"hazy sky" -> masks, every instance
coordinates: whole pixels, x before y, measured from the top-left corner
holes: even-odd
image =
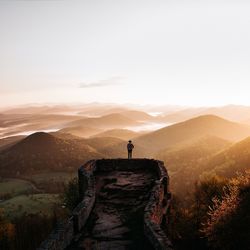
[[[143,0],[84,0],[78,1],[50,0],[28,1],[0,0],[0,106],[36,102],[109,102],[149,104],[222,105],[230,103],[250,105],[250,4],[249,0]]]

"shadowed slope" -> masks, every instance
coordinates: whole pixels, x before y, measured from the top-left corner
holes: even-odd
[[[246,170],[249,170],[250,162],[250,136],[242,141],[239,142],[233,145],[229,148],[221,152],[216,155],[206,164],[205,169],[208,170],[212,170],[219,175],[229,177],[235,176],[238,172],[242,172]]]
[[[70,140],[58,138],[49,134],[41,132],[39,132],[29,136],[7,149],[0,152],[0,170],[2,174],[12,175],[36,172],[49,170],[58,171],[71,171],[77,168],[81,163],[91,159],[103,157],[103,155],[99,153],[93,148],[84,144],[79,140]]]
[[[206,136],[194,141],[187,144],[183,144],[167,149],[161,151],[157,154],[157,158],[164,161],[170,171],[179,171],[184,168],[188,167],[193,169],[195,171],[196,167],[198,169],[201,164],[208,161],[212,156],[225,149],[232,145],[232,143],[226,140],[217,137],[211,136]]]

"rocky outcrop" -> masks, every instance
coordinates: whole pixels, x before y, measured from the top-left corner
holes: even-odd
[[[79,169],[79,192],[82,200],[74,210],[70,226],[61,229],[61,237],[56,237],[56,232],[53,233],[54,237],[43,243],[40,249],[65,249],[66,244],[69,249],[114,249],[118,250],[133,249],[172,249],[171,244],[161,227],[162,221],[167,221],[170,199],[170,194],[168,188],[169,184],[169,180],[167,172],[162,162],[154,160],[144,159],[134,159],[130,160],[124,159],[107,159],[105,160],[94,160],[87,163]],[[65,237],[67,243],[61,244],[56,244],[56,238],[60,241],[64,241],[63,237]]]

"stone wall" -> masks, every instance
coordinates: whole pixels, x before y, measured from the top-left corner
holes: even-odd
[[[66,248],[70,245],[75,236],[84,226],[89,216],[94,205],[95,199],[95,187],[94,178],[93,174],[95,169],[95,161],[88,161],[84,166],[80,167],[78,172],[79,192],[80,197],[81,201],[73,211],[72,214],[73,216],[69,219],[57,226],[57,228],[49,235],[48,239],[43,242],[37,250],[62,250]]]
[[[144,232],[146,236],[150,241],[154,248],[158,250],[168,250],[173,249],[171,243],[166,234],[161,227],[162,222],[168,220],[163,220],[164,216],[166,218],[168,214],[170,206],[170,202],[171,196],[169,192],[169,178],[165,167],[164,166],[163,162],[157,161],[157,167],[156,165],[159,180],[155,182],[155,184],[151,192],[150,198],[144,212]]]
[[[70,218],[62,223],[59,224],[55,229],[49,236],[48,239],[43,242],[42,243],[38,249],[39,250],[58,250],[65,249],[71,242],[74,236],[74,228],[73,217]]]
[[[107,172],[117,170],[125,171],[150,168],[149,169],[156,174],[157,178],[151,192],[149,201],[144,212],[144,234],[150,241],[153,247],[158,250],[168,250],[172,249],[171,243],[162,229],[161,226],[163,219],[167,217],[169,209],[170,199],[171,196],[169,192],[169,178],[165,167],[164,166],[163,162],[158,161],[151,159],[105,159],[100,160],[94,160],[87,162],[84,166],[80,167],[78,172],[79,184],[79,192],[81,201],[73,212],[73,216],[55,229],[51,234],[48,239],[41,244],[39,250],[60,250],[66,248],[74,238],[74,237],[85,225],[94,205],[96,192],[95,181],[95,171],[102,171]]]
[[[79,191],[80,199],[82,200],[74,210],[73,213],[74,222],[74,226],[75,232],[79,232],[84,226],[85,225],[94,205],[95,201],[95,197],[96,193],[95,186],[94,172],[96,168],[96,162],[95,160],[87,162],[84,166],[81,166],[78,172],[79,187]]]

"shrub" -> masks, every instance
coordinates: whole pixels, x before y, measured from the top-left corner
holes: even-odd
[[[64,193],[62,194],[62,198],[63,202],[67,208],[71,211],[76,207],[79,202],[79,193],[78,184],[78,180],[77,178],[73,178],[73,179],[69,181],[67,185],[66,185],[64,189]]]
[[[240,249],[249,249],[250,243],[250,178],[250,174],[246,172],[246,175],[242,175],[237,177],[231,180],[229,186],[229,192],[225,194],[220,201],[217,197],[213,201],[213,205],[209,213],[209,217],[206,223],[204,224],[203,231],[208,239],[210,246],[214,249],[223,249],[227,250]]]

